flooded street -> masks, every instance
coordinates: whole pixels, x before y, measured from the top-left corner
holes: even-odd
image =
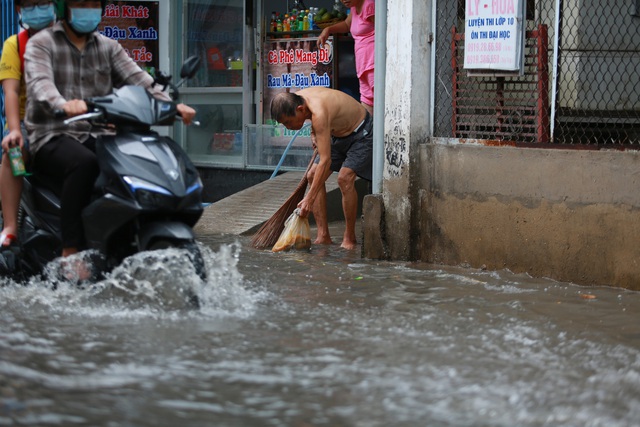
[[[202,238],[209,278],[204,285],[192,271],[185,270],[182,253],[170,250],[136,256],[106,280],[83,290],[70,285],[52,291],[49,283],[35,281],[27,286],[5,283],[0,289],[0,425],[44,426],[502,426],[635,426],[640,424],[640,293],[611,288],[588,288],[515,274],[409,263],[362,260],[357,253],[315,245],[310,252],[273,253],[249,248],[249,237],[221,236]],[[188,287],[199,297],[201,308],[188,308],[183,291]]]

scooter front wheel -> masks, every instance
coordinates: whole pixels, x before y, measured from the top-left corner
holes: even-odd
[[[200,249],[195,241],[178,241],[170,239],[156,239],[149,245],[148,250],[156,250],[173,248],[186,250],[197,275],[198,275],[203,282],[205,282],[207,278],[207,272],[202,253]]]
[[[198,246],[195,241],[180,241],[169,239],[156,239],[149,244],[147,250],[158,250],[174,248],[185,250],[187,251],[191,262],[198,277],[204,282],[206,282],[207,276],[207,272],[201,250]],[[200,308],[200,301],[198,295],[191,290],[188,291],[186,296],[189,303],[193,308]]]

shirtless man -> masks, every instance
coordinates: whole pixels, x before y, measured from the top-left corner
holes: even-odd
[[[314,147],[317,148],[319,160],[309,170],[308,177],[310,184],[309,190],[298,206],[301,210],[301,216],[305,217],[313,211],[318,230],[315,244],[331,244],[332,240],[329,233],[326,210],[326,191],[325,182],[333,171],[338,172],[338,184],[342,194],[342,204],[345,220],[345,231],[341,247],[348,249],[355,249],[357,244],[355,232],[358,199],[355,182],[357,176],[370,181],[372,176],[372,120],[370,115],[362,105],[348,94],[337,90],[321,87],[312,87],[292,93],[287,92],[276,95],[271,104],[271,117],[293,131],[300,129],[306,120],[310,119],[312,126],[311,136]]]

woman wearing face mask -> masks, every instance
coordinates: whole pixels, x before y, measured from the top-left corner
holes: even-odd
[[[22,189],[22,176],[13,176],[7,152],[12,147],[18,146],[27,154],[28,142],[22,121],[24,117],[26,101],[26,92],[24,80],[23,63],[27,40],[37,32],[49,26],[54,22],[55,14],[52,1],[30,0],[14,0],[15,11],[20,15],[20,24],[24,29],[20,34],[9,37],[4,44],[0,61],[0,80],[4,94],[5,102],[6,123],[3,131],[2,148],[2,161],[0,167],[0,194],[4,227],[0,236],[0,250],[16,247],[17,220],[19,201]]]
[[[63,245],[62,256],[72,255],[85,247],[81,213],[83,208],[89,203],[94,182],[98,175],[98,164],[95,152],[95,141],[98,134],[107,130],[94,128],[82,120],[65,126],[63,120],[54,116],[54,110],[63,109],[69,118],[87,112],[87,106],[84,99],[108,95],[115,88],[125,85],[136,85],[144,87],[154,96],[163,100],[171,100],[170,96],[154,85],[154,79],[133,61],[118,42],[102,35],[97,30],[107,1],[55,0],[54,4],[59,21],[52,27],[35,35],[30,41],[26,55],[25,68],[28,101],[25,122],[29,135],[34,172],[46,175],[47,179],[61,188],[61,226]],[[195,110],[180,103],[177,108],[185,124],[189,124],[195,115]]]

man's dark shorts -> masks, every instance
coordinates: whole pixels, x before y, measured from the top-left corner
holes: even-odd
[[[371,181],[372,177],[373,127],[373,121],[371,116],[368,112],[366,117],[359,127],[351,134],[345,137],[332,137],[331,150],[331,170],[337,172],[343,167],[350,168],[361,178]],[[320,160],[316,159],[316,163]]]

